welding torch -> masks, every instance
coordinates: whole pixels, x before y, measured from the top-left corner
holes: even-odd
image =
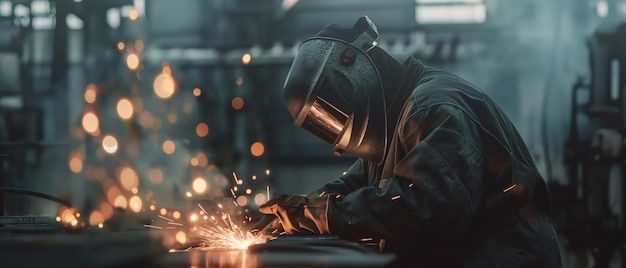
[[[260,220],[253,225],[252,229],[248,231],[255,236],[267,229],[276,219],[276,215],[264,215]]]

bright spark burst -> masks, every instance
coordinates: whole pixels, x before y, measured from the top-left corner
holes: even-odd
[[[246,249],[251,245],[265,243],[267,239],[264,232],[252,233],[238,224],[245,224],[252,221],[252,217],[243,215],[243,221],[235,220],[237,224],[230,218],[234,216],[231,205],[221,203],[217,203],[214,211],[208,212],[201,204],[197,204],[199,211],[188,211],[184,212],[188,217],[181,217],[181,212],[175,210],[171,212],[172,218],[166,217],[170,214],[165,208],[161,208],[156,216],[165,221],[158,225],[144,224],[145,228],[161,230],[169,233],[176,231],[175,242],[182,244],[192,241],[195,245],[184,250],[227,249]],[[236,185],[229,189],[233,199],[232,201],[235,207],[245,206],[249,201],[247,196],[238,196],[238,185],[243,185],[244,181],[239,178],[235,172],[232,172],[232,177]],[[255,195],[254,202],[259,203],[257,200],[259,195],[263,196],[266,202],[270,197],[270,189],[267,185],[265,196],[263,193]],[[252,194],[253,190],[247,187],[246,194]],[[187,197],[192,196],[191,192],[186,192]],[[269,168],[265,173],[269,173]],[[157,211],[156,206],[153,210]]]
[[[206,245],[202,248],[213,249],[247,249],[250,245],[262,243],[266,242],[261,234],[254,235],[244,230],[232,222],[230,214],[223,213],[222,217],[216,217],[222,221],[220,221],[211,216],[212,222],[204,224],[204,226],[199,226],[199,237]],[[197,204],[205,214],[208,214],[200,204]]]

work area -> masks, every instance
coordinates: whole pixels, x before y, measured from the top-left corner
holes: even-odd
[[[533,267],[614,268],[626,266],[626,67],[626,0],[41,0],[0,0],[0,267]]]

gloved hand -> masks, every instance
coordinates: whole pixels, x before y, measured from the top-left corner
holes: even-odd
[[[273,214],[277,216],[283,228],[287,234],[300,234],[304,235],[311,234],[329,234],[327,214],[329,197],[327,195],[320,197],[307,197],[296,195],[291,195],[281,194],[274,197],[266,203],[260,206],[260,212],[266,214]]]

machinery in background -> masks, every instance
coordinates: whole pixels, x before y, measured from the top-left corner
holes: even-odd
[[[626,85],[626,23],[616,23],[599,26],[587,42],[590,58],[591,80],[588,84],[580,77],[573,87],[571,121],[568,140],[565,145],[564,158],[569,180],[567,192],[569,197],[562,200],[556,199],[557,194],[553,191],[555,198],[555,207],[563,212],[561,228],[567,239],[566,246],[571,250],[581,250],[586,257],[588,250],[592,253],[596,267],[609,267],[615,253],[621,251],[622,263],[626,263],[626,251],[622,251],[626,240],[626,226],[624,217],[626,213],[626,184],[623,180],[626,172]]]
[[[41,140],[43,135],[42,128],[42,112],[40,108],[33,105],[32,90],[33,73],[29,69],[32,65],[32,60],[24,60],[29,51],[25,51],[24,41],[31,30],[16,22],[23,18],[12,13],[8,16],[0,16],[0,187],[16,187],[17,182],[23,175],[23,171],[26,166],[38,164],[42,148]],[[21,198],[11,204],[4,201],[4,192],[0,190],[0,216],[5,215],[5,211],[16,213],[22,209],[24,205]]]

